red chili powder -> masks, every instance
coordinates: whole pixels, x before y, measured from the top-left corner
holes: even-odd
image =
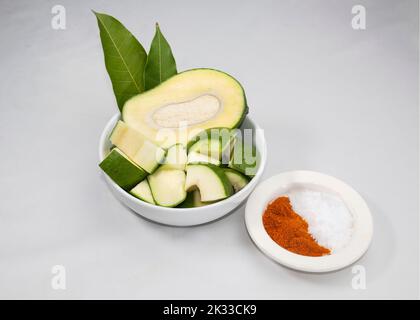
[[[309,232],[307,222],[293,210],[289,198],[286,196],[281,196],[268,205],[263,215],[263,224],[269,236],[279,245],[288,250],[297,254],[308,256],[321,256],[330,254],[330,250],[318,244]]]

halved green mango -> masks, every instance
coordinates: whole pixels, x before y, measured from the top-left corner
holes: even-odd
[[[248,111],[244,90],[237,80],[223,72],[211,69],[193,69],[175,75],[154,88],[131,98],[125,104],[122,111],[122,119],[132,127],[140,132],[146,137],[161,146],[167,148],[176,143],[186,144],[193,136],[205,129],[217,127],[236,128],[241,124]]]

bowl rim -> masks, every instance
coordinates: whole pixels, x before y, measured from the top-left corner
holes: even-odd
[[[369,248],[373,237],[373,219],[370,211],[366,203],[359,193],[342,181],[334,177],[319,172],[303,170],[295,170],[281,173],[273,176],[260,183],[248,199],[245,210],[245,222],[248,233],[254,244],[268,257],[278,263],[295,270],[314,273],[320,273],[336,271],[344,268],[352,264],[361,258]],[[338,195],[348,208],[353,217],[354,228],[352,238],[347,246],[330,255],[318,257],[303,256],[287,250],[274,242],[265,230],[262,221],[262,215],[267,204],[298,185],[305,185],[310,189],[317,187],[331,193]]]
[[[148,203],[137,198],[126,191],[118,185],[100,169],[100,171],[107,181],[118,193],[141,206],[152,209],[160,209],[158,210],[174,213],[174,212],[181,213],[190,213],[207,210],[213,208],[221,207],[229,201],[233,201],[238,198],[239,199],[244,193],[251,192],[260,179],[264,171],[267,159],[267,147],[264,132],[258,124],[256,123],[247,115],[245,118],[254,126],[254,130],[256,130],[260,136],[261,140],[261,145],[258,145],[258,150],[260,153],[260,164],[256,174],[246,186],[238,192],[229,197],[214,203],[200,207],[187,208],[169,207],[160,206]],[[122,115],[118,112],[111,117],[106,124],[100,136],[99,143],[99,162],[102,162],[104,158],[103,150],[104,150],[106,141],[116,123]]]

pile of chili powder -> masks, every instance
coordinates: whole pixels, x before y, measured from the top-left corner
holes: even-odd
[[[308,256],[321,256],[330,254],[330,250],[324,247],[319,245],[308,231],[308,223],[299,215],[294,211],[288,197],[286,196],[281,196],[268,205],[263,215],[263,224],[269,236],[279,245],[288,250],[297,254]]]

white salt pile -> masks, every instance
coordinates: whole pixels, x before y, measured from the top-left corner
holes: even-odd
[[[295,212],[305,219],[309,226],[309,231],[319,245],[323,246],[335,252],[347,245],[352,235],[353,229],[353,218],[346,206],[340,198],[332,194],[308,190],[300,190],[296,189],[288,193],[292,206]]]

